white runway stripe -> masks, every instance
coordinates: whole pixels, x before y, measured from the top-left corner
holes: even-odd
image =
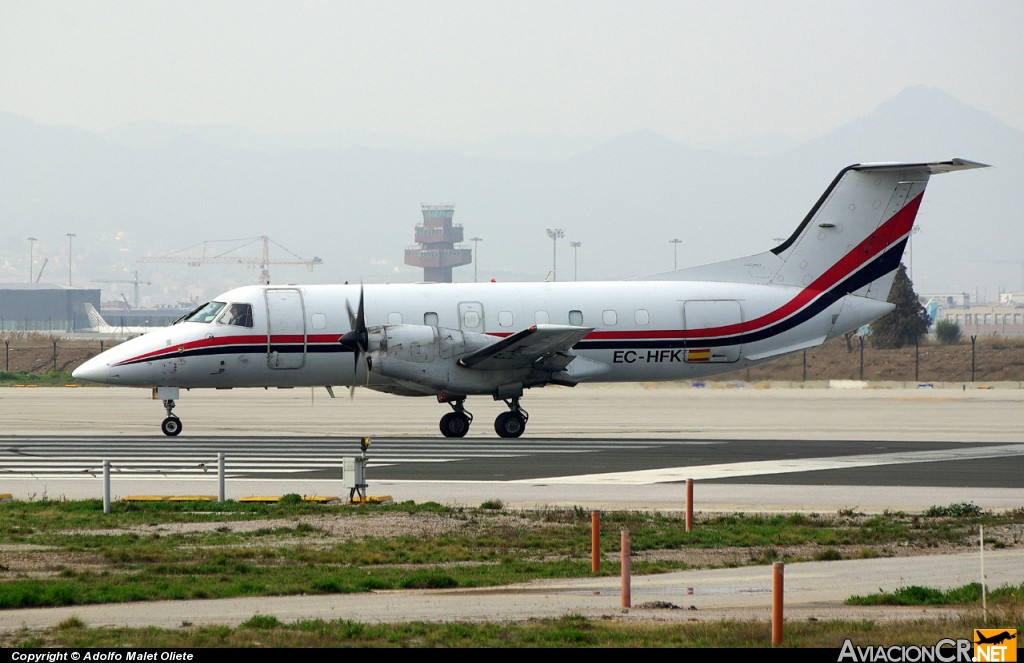
[[[1013,445],[976,447],[930,451],[859,455],[823,458],[808,458],[668,468],[627,472],[554,477],[512,481],[512,483],[592,484],[638,485],[684,481],[688,479],[705,480],[828,470],[839,470],[863,467],[929,462],[961,461],[1024,455],[1024,444]]]

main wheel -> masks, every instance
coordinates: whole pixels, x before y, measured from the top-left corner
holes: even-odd
[[[510,411],[500,414],[495,420],[494,427],[497,434],[503,438],[517,438],[521,436],[525,430],[526,420],[518,412]]]
[[[166,417],[161,424],[161,429],[164,434],[168,436],[176,436],[182,431],[182,425],[180,419],[174,416]]]
[[[441,418],[439,426],[440,430],[445,437],[453,437],[460,438],[465,436],[468,432],[470,423],[469,419],[465,414],[458,412],[451,412],[446,414]]]

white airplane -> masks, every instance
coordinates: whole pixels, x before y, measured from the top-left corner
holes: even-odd
[[[987,166],[958,158],[944,162],[856,164],[842,170],[788,239],[764,253],[627,281],[369,285],[247,286],[230,290],[169,326],[123,343],[85,362],[73,372],[75,378],[101,383],[150,388],[165,405],[164,435],[179,435],[183,424],[172,411],[182,388],[358,386],[405,396],[433,396],[453,409],[440,419],[440,430],[446,437],[463,437],[473,419],[464,406],[468,395],[504,400],[509,409],[498,416],[493,426],[500,437],[515,438],[524,432],[528,417],[520,402],[526,389],[550,384],[572,386],[579,383],[686,380],[740,369],[809,348],[869,323],[895,309],[886,301],[930,175]]]
[[[95,333],[113,338],[121,339],[125,339],[147,333],[158,327],[146,327],[121,325],[117,326],[111,325],[103,318],[101,313],[90,303],[86,302],[83,306],[86,315],[90,322],[90,327],[83,332]]]

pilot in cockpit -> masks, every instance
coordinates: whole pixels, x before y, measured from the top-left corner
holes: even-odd
[[[250,305],[242,303],[233,303],[229,308],[226,324],[247,327],[252,327],[252,314]]]

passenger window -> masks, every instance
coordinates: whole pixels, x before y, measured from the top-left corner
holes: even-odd
[[[602,321],[605,326],[614,326],[617,322],[617,313],[613,310],[604,310],[602,314]]]
[[[581,311],[577,310],[571,310],[569,313],[568,320],[570,325],[579,326],[583,325],[583,315]]]
[[[466,311],[464,314],[464,320],[463,318],[464,327],[469,328],[477,328],[480,324],[480,317],[478,313],[474,311]]]
[[[318,330],[322,330],[326,328],[326,316],[321,313],[316,313],[311,316],[311,325],[314,329]]]
[[[547,311],[535,311],[535,324],[545,324],[549,323],[549,315]]]
[[[634,319],[636,324],[641,325],[645,325],[649,324],[650,320],[649,312],[644,309],[637,309],[634,313]]]
[[[507,311],[500,311],[498,315],[498,322],[499,326],[506,327],[511,327],[513,324],[513,316],[511,312]]]
[[[424,325],[433,327],[437,327],[439,322],[438,315],[436,312],[425,312],[423,318]]]
[[[388,325],[398,325],[402,324],[403,319],[401,313],[396,312],[392,312],[388,314]]]

